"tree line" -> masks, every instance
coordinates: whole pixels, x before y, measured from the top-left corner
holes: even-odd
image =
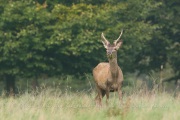
[[[101,0],[97,1],[89,0],[53,0],[55,1],[47,0],[0,0],[0,73],[1,79],[6,79],[7,91],[14,91],[15,83],[15,79],[17,76],[30,77],[38,77],[44,74],[50,76],[55,76],[63,74],[77,74],[90,73],[93,67],[102,61],[106,61],[105,50],[102,45],[100,35],[102,31],[111,42],[118,37],[119,33],[123,28],[124,32],[122,37],[123,43],[122,47],[118,53],[118,62],[124,73],[137,71],[140,73],[147,73],[152,70],[159,70],[162,65],[164,66],[169,65],[174,69],[175,77],[179,79],[180,60],[179,27],[179,0],[173,0],[170,1],[166,0]]]

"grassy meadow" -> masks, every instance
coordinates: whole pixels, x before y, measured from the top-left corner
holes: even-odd
[[[123,101],[120,103],[118,99],[117,94],[112,93],[109,102],[109,106],[105,106],[105,98],[103,101],[103,107],[100,108],[95,106],[94,100],[95,94],[94,92],[88,94],[88,93],[79,92],[73,93],[62,93],[58,91],[54,92],[56,91],[49,89],[43,91],[37,95],[30,93],[26,93],[20,96],[14,98],[12,97],[8,98],[4,98],[0,97],[0,113],[1,119],[6,120],[103,120],[101,119],[108,120],[121,120],[119,119],[128,120],[179,120],[180,118],[179,109],[180,111],[180,96],[175,98],[171,95],[167,93],[143,93],[145,92],[130,94],[132,95],[124,95]]]
[[[0,100],[0,119],[3,120],[103,120],[165,120],[180,120],[180,95],[177,91],[176,96],[174,96],[173,92],[161,91],[163,92],[158,92],[157,89],[148,89],[148,87],[142,83],[137,81],[136,86],[128,84],[124,86],[123,91],[123,101],[119,102],[117,93],[111,93],[110,96],[109,104],[107,107],[105,103],[106,98],[103,99],[103,107],[100,108],[95,105],[94,97],[95,99],[96,93],[95,88],[91,77],[87,76],[85,81],[77,80],[73,81],[74,78],[69,77],[63,78],[64,82],[60,81],[59,78],[48,80],[40,80],[40,88],[33,92],[30,89],[30,81],[24,81],[24,83],[17,81],[18,90],[23,89],[23,86],[29,87],[29,88],[24,91],[20,92],[14,97],[6,97],[4,93],[1,91]],[[131,79],[127,79],[127,81],[131,81]]]

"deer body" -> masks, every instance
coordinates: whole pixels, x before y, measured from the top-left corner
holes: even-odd
[[[121,70],[119,66],[118,65],[117,69],[112,72],[111,73],[110,64],[108,63],[100,63],[94,68],[93,73],[93,74],[95,82],[98,86],[99,87],[103,90],[109,89],[108,88],[109,86],[110,91],[117,91],[118,87],[122,83],[123,79],[123,75]]]
[[[103,34],[103,32],[101,38],[102,36],[104,47],[106,48],[108,60],[109,60],[109,64],[108,62],[103,62],[98,64],[93,70],[93,76],[95,81],[98,94],[95,99],[96,100],[96,104],[101,106],[102,105],[101,101],[105,94],[107,98],[106,102],[108,105],[109,93],[110,92],[112,92],[117,91],[119,96],[120,101],[122,97],[122,93],[121,89],[123,80],[123,75],[122,71],[118,65],[117,60],[117,51],[121,45],[122,43],[122,42],[118,40],[120,40],[120,36],[119,38],[115,41],[113,45],[110,44],[108,40],[106,40]],[[122,35],[122,31],[121,34],[121,36]]]

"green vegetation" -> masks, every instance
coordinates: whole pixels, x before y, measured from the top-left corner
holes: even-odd
[[[0,113],[1,119],[6,120],[18,119],[19,120],[60,120],[90,120],[95,119],[130,120],[134,119],[141,120],[157,120],[161,119],[166,120],[179,120],[180,116],[179,112],[180,108],[180,84],[178,80],[180,79],[180,51],[179,34],[180,14],[179,0],[79,0],[0,0]],[[122,28],[124,32],[122,36],[123,44],[118,53],[118,63],[124,73],[123,96],[123,101],[120,103],[116,94],[111,93],[110,97],[109,106],[105,106],[105,100],[103,100],[104,106],[101,108],[97,108],[94,103],[95,93],[94,83],[91,72],[94,67],[100,62],[107,61],[106,54],[100,39],[100,35],[102,31],[111,42],[117,38]]]
[[[142,76],[136,80],[134,79],[136,75],[130,73],[123,86],[123,102],[119,102],[118,93],[110,93],[109,106],[106,106],[105,97],[103,100],[103,107],[99,108],[95,106],[95,102],[94,100],[97,93],[96,93],[92,76],[87,74],[80,78],[78,80],[76,76],[63,76],[59,77],[42,79],[38,79],[39,83],[39,87],[34,91],[31,85],[32,78],[27,80],[27,78],[19,78],[17,81],[17,86],[18,94],[14,97],[7,97],[5,91],[1,93],[0,98],[0,115],[3,120],[17,119],[38,120],[49,120],[47,119],[58,120],[60,119],[65,120],[83,120],[85,119],[90,120],[94,119],[99,120],[104,119],[121,120],[142,120],[147,119],[152,120],[160,119],[167,120],[171,119],[175,120],[179,120],[180,98],[179,92],[175,93],[174,91],[170,92],[162,91],[164,92],[159,92],[156,86],[157,84],[152,82],[158,79],[155,73],[152,73],[152,77],[147,78]]]
[[[46,76],[45,78],[63,76],[61,75],[83,76],[83,74],[89,74],[92,70],[99,62],[106,61],[105,51],[100,40],[100,35],[103,31],[109,40],[116,40],[122,28],[125,31],[122,37],[123,41],[123,45],[118,54],[118,62],[122,69],[125,76],[131,73],[137,73],[136,76],[144,74],[147,75],[153,71],[157,72],[161,71],[159,67],[164,66],[164,69],[171,69],[173,73],[169,76],[166,76],[166,81],[176,80],[176,85],[180,75],[179,70],[180,47],[179,40],[179,11],[178,0],[165,1],[157,0],[146,0],[142,2],[142,0],[113,0],[101,0],[97,1],[89,0],[53,0],[55,1],[47,0],[0,0],[0,80],[6,81],[5,84],[7,93],[14,93],[17,87],[15,84],[18,80],[23,78],[22,84],[27,80],[34,79],[34,88],[38,87],[38,80]]]
[[[101,119],[110,120],[108,119],[115,120],[142,120],[146,119],[149,120],[170,120],[168,119],[179,120],[180,118],[179,110],[180,108],[180,95],[175,98],[171,95],[167,93],[160,93],[162,94],[148,92],[138,93],[134,93],[130,95],[125,94],[123,99],[123,103],[120,103],[117,95],[111,94],[109,107],[104,105],[102,108],[95,107],[94,98],[95,95],[93,91],[88,94],[83,92],[79,92],[71,93],[72,92],[63,93],[59,90],[53,91],[51,89],[47,89],[41,92],[37,95],[26,93],[18,97],[14,98],[6,98],[0,97],[0,113],[1,119],[6,120],[18,119],[19,120],[50,120],[48,119],[55,120],[85,120],[83,119],[91,120],[95,119],[96,120],[103,120]],[[105,103],[105,99],[103,102]]]

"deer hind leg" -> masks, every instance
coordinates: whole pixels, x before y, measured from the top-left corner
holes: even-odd
[[[96,103],[96,106],[102,106],[102,98],[104,97],[105,93],[105,91],[97,87],[97,91],[98,93],[95,99]]]

